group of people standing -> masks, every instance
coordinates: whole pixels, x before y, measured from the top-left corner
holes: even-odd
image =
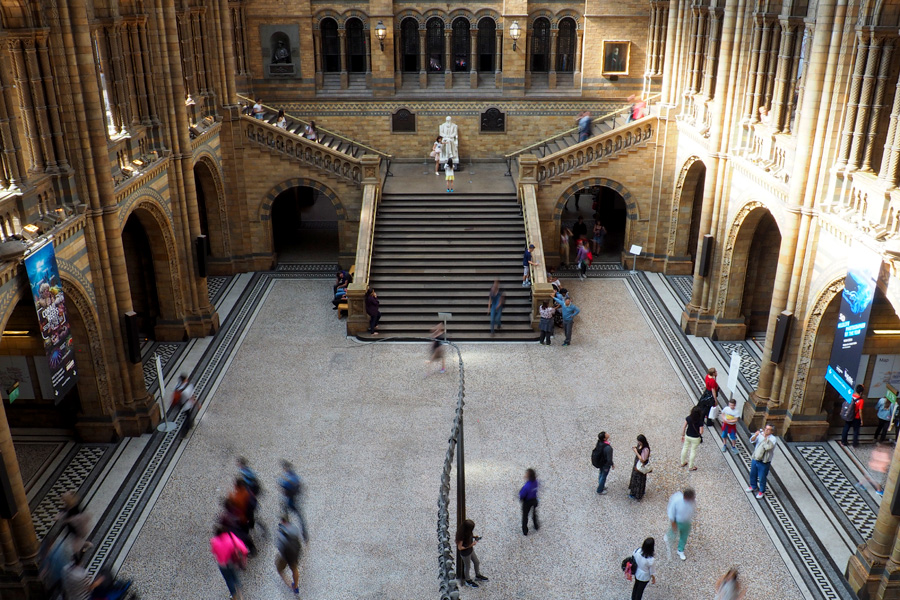
[[[602,252],[605,243],[606,229],[598,217],[592,226],[590,238],[588,234],[588,228],[583,216],[579,216],[571,228],[563,226],[561,230],[560,245],[560,253],[563,265],[573,264],[578,269],[580,278],[585,279],[587,267],[592,264],[595,254]],[[570,263],[571,253],[574,244],[575,252],[575,263]]]
[[[246,568],[248,559],[258,552],[252,534],[257,525],[266,533],[266,527],[256,519],[259,498],[263,492],[258,476],[242,456],[237,460],[238,472],[233,489],[225,499],[210,542],[210,547],[231,596],[235,600],[243,598],[240,572]],[[275,563],[277,573],[294,594],[299,594],[299,563],[302,552],[302,543],[308,542],[307,528],[301,508],[303,485],[300,477],[288,461],[281,461],[282,473],[277,482],[281,498],[281,515],[275,536],[277,556]],[[291,514],[297,518],[296,526],[291,520]],[[288,568],[291,573],[292,579],[285,572]]]

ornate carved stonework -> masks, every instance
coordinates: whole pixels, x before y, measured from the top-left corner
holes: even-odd
[[[687,175],[694,163],[701,159],[696,156],[691,156],[684,164],[679,174],[672,200],[670,226],[670,230],[667,245],[667,256],[674,256],[678,225],[678,219],[685,180]]]
[[[789,402],[790,411],[796,415],[801,409],[814,346],[820,323],[826,309],[835,296],[843,291],[845,277],[841,276],[830,283],[817,297],[809,314],[803,331],[795,374]]]
[[[726,237],[720,273],[720,281],[717,296],[715,316],[720,318],[724,316],[724,309],[729,286],[734,248],[737,235],[746,217],[754,210],[758,208],[764,208],[764,205],[758,201],[750,201],[743,205],[736,215]]]

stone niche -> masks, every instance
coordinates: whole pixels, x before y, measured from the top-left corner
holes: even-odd
[[[284,78],[297,79],[301,78],[300,60],[299,29],[296,24],[286,24],[282,25],[259,25],[263,69],[265,78]]]

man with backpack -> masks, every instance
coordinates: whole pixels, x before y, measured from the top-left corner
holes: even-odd
[[[613,450],[609,442],[610,436],[607,432],[603,431],[598,434],[598,441],[592,453],[591,458],[592,465],[599,470],[597,494],[604,495],[607,493],[606,486],[606,480],[610,470],[614,468],[613,457]]]
[[[840,415],[844,421],[840,445],[846,446],[848,442],[848,433],[852,427],[854,432],[853,443],[853,447],[859,447],[859,432],[862,425],[862,414],[864,403],[863,395],[865,388],[860,384],[855,387],[855,392],[851,397],[851,401],[842,403]]]
[[[300,477],[294,470],[292,465],[287,461],[282,461],[283,474],[277,483],[282,492],[283,511],[286,515],[289,511],[297,515],[302,536],[304,542],[308,542],[308,534],[303,515],[300,509],[300,498],[302,490],[302,483]]]

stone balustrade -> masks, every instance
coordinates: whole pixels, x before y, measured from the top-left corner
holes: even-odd
[[[284,155],[321,170],[329,174],[357,185],[361,185],[363,177],[362,163],[360,159],[312,141],[260,120],[242,115],[243,127],[246,138],[251,142],[262,146],[274,152]]]

